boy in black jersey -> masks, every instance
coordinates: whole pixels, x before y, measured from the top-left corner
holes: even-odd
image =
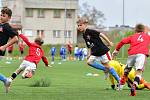
[[[11,18],[12,13],[11,9],[10,9],[6,7],[1,10],[0,22],[1,20],[0,27],[0,56],[4,56],[5,54],[5,52],[6,48],[18,41],[17,33],[15,32],[9,24],[10,23],[8,23]],[[9,39],[9,43],[8,41]]]
[[[12,14],[12,13],[11,9],[10,9],[6,7],[1,10],[0,21],[0,57],[1,57],[5,55],[6,48],[18,41],[17,33],[15,32],[9,24],[8,22],[10,21]],[[0,74],[0,79],[3,83],[4,81],[4,84],[6,88],[6,93],[8,89],[7,84],[7,79],[4,75]]]
[[[82,34],[83,32],[83,37],[87,46],[89,49],[87,64],[90,65],[90,66],[100,70],[103,70],[104,72],[108,72],[113,75],[115,79],[116,79],[118,83],[119,81],[120,80],[118,75],[114,69],[115,68],[111,68],[108,63],[111,59],[111,55],[110,54],[109,49],[102,41],[100,37],[101,37],[107,42],[109,46],[112,46],[113,44],[114,43],[110,42],[108,38],[103,34],[95,30],[94,30],[87,28],[88,23],[89,22],[85,19],[82,18],[77,21],[78,29]],[[101,63],[98,62],[100,61]]]

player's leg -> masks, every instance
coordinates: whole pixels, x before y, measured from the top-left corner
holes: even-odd
[[[98,62],[100,61],[96,61],[97,57],[92,55],[88,58],[87,63],[87,64],[94,68],[101,70],[106,71],[105,65],[104,67],[101,63]]]
[[[115,78],[118,83],[120,79],[118,75],[114,69],[114,68],[109,65],[109,62],[112,58],[110,52],[107,52],[107,53],[103,55],[99,58],[102,63],[111,75]]]
[[[13,80],[18,76],[16,75],[19,75],[24,69],[25,71],[25,69],[28,65],[27,61],[25,60],[24,60],[16,71],[13,73],[12,74],[10,78]]]
[[[0,74],[0,79],[3,83],[4,82],[8,79],[2,74]]]
[[[33,75],[32,70],[30,66],[28,66],[28,68],[27,66],[22,74],[22,77],[23,79],[27,78],[31,78]]]
[[[136,88],[139,84],[142,77],[142,74],[145,61],[146,57],[144,54],[137,54],[136,57],[135,64],[136,72],[136,76],[135,76],[133,84],[131,88],[131,94],[130,95],[132,96],[136,96]]]
[[[110,67],[108,62],[104,62],[103,60],[103,65],[107,68],[109,73],[115,78],[118,83],[119,83],[120,78],[119,77],[118,75],[113,67]]]
[[[33,75],[36,69],[36,64],[32,62],[28,62],[28,66],[27,66],[22,74],[22,78],[24,79],[27,78],[31,78]]]
[[[132,68],[133,65],[134,67],[134,64],[136,56],[129,56],[127,60],[127,62],[126,66],[124,70],[124,74],[121,78],[120,81],[120,85],[124,85],[126,82],[128,75]]]

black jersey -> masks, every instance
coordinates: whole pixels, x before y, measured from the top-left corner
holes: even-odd
[[[104,44],[99,36],[100,34],[101,33],[95,30],[89,29],[85,29],[87,30],[83,33],[83,37],[85,41],[88,48],[91,48],[91,55],[97,56],[101,56],[105,54],[109,51],[109,48]]]
[[[6,23],[4,24],[0,24],[0,46],[2,46],[6,44],[7,44],[7,43],[10,37],[11,38],[12,38],[17,35],[17,34],[9,24],[10,23]],[[6,51],[2,52],[4,51],[0,51],[0,56],[4,56],[5,52]]]

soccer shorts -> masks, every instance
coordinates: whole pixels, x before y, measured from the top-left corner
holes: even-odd
[[[126,63],[128,66],[129,67],[135,66],[135,69],[138,70],[139,69],[144,70],[144,66],[146,58],[147,57],[143,54],[135,54],[137,55],[132,55],[128,56],[127,63]]]

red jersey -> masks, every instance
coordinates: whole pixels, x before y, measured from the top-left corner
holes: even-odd
[[[72,45],[71,44],[67,44],[68,51],[72,51]]]
[[[128,55],[141,54],[145,54],[147,57],[149,55],[149,51],[150,37],[149,35],[143,32],[139,33],[137,33],[121,40],[118,44],[117,43],[116,49],[118,52],[120,48],[125,44],[130,44],[130,46],[128,50]]]
[[[35,43],[28,42],[30,41],[22,34],[19,35],[23,40],[29,47],[29,53],[25,58],[25,60],[32,62],[33,62],[37,65],[41,59],[42,59],[46,66],[48,65],[48,61],[46,57],[44,56],[44,52],[42,48],[40,47],[42,46],[40,46]]]

